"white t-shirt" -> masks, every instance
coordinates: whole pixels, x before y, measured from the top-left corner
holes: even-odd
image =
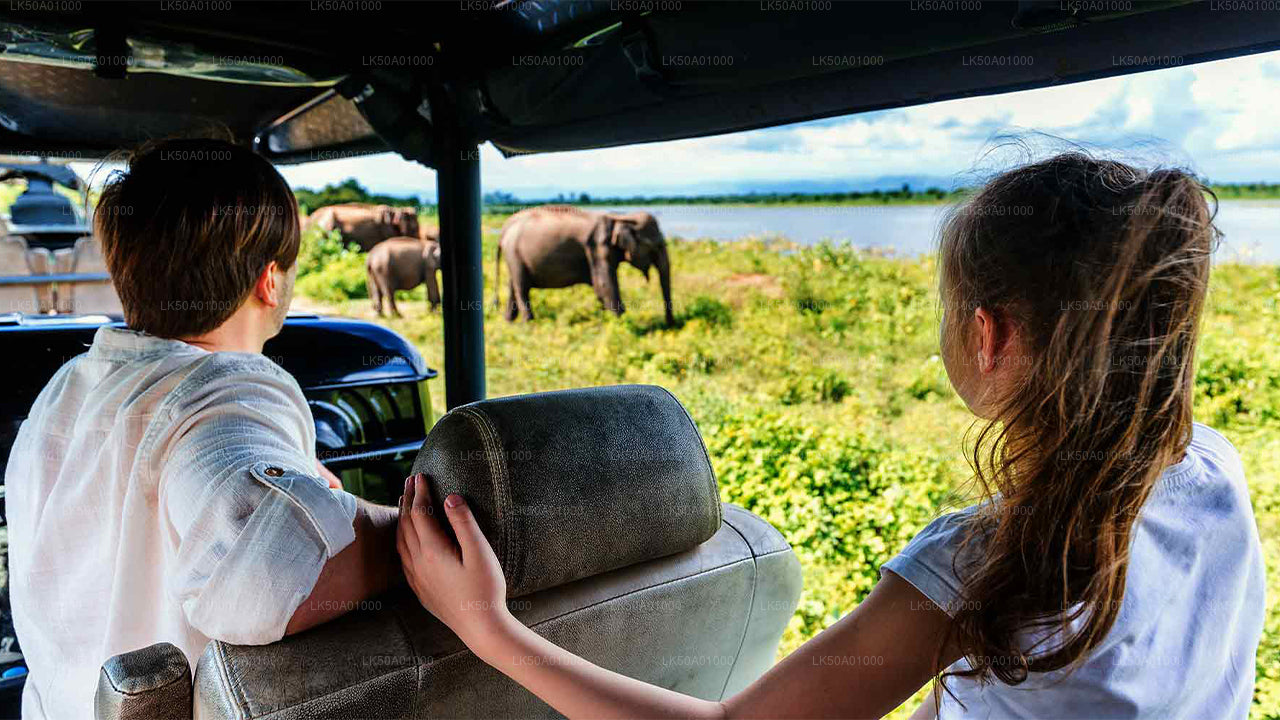
[[[1222,434],[1197,423],[1184,459],[1161,475],[1136,524],[1126,587],[1117,620],[1100,646],[1073,672],[1034,673],[1018,686],[953,677],[946,682],[956,699],[944,693],[938,720],[1019,718],[1089,720],[1136,718],[1168,720],[1247,719],[1253,694],[1256,653],[1263,628],[1265,608],[1265,577],[1260,541],[1239,456]],[[961,520],[972,508],[937,518],[882,568],[903,577],[942,609],[958,608],[960,585],[951,564],[964,532]],[[969,669],[963,658],[951,669]]]
[[[354,539],[355,498],[316,477],[314,423],[305,399],[292,376],[260,354],[209,352],[187,344],[121,329],[101,328],[88,352],[64,364],[41,393],[18,433],[6,469],[13,618],[29,672],[23,696],[23,720],[91,718],[100,664],[111,656],[167,640],[182,649],[193,666],[210,637],[242,644],[263,644],[282,638],[288,619],[309,594],[325,562]]]

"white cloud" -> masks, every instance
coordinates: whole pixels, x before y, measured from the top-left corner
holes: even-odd
[[[971,98],[732,135],[616,148],[503,159],[491,146],[482,150],[484,188],[517,192],[558,188],[567,192],[625,192],[639,188],[680,188],[698,184],[752,182],[764,188],[770,181],[836,179],[858,180],[890,175],[949,175],[969,169],[995,133],[1004,130],[1035,130],[1090,144],[1160,148],[1157,155],[1194,160],[1194,167],[1217,181],[1280,180],[1280,52],[988,97]],[[392,155],[287,168],[283,172],[293,184],[314,187],[354,176],[375,190],[434,195],[434,173]]]

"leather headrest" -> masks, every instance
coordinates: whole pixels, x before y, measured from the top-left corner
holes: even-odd
[[[443,416],[427,436],[412,469],[427,474],[435,508],[450,492],[464,495],[503,567],[510,596],[514,597],[691,548],[709,539],[721,527],[720,504],[716,482],[701,436],[685,408],[666,390],[656,386],[632,385],[569,390],[484,400],[458,407]]]
[[[95,719],[100,720],[140,720],[146,718],[186,718],[192,715],[192,674],[186,657],[180,649],[168,642],[160,642],[147,647],[113,656],[101,665],[98,686],[95,695]]]

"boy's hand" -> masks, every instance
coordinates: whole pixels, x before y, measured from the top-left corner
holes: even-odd
[[[322,479],[326,480],[330,489],[344,489],[341,480],[331,471],[317,458],[316,463],[318,472]]]
[[[444,512],[457,538],[457,544],[450,539],[439,524],[439,510],[431,505],[425,477],[421,473],[406,479],[405,494],[401,497],[397,544],[406,579],[421,603],[473,649],[512,619],[505,604],[505,580],[497,558],[462,497],[455,494],[446,498]]]

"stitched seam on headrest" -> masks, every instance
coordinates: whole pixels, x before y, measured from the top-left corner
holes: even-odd
[[[119,688],[112,682],[112,689],[124,697],[135,697],[145,695],[162,690],[185,679],[188,674],[185,673],[161,685],[135,692],[124,691]]]
[[[752,555],[752,589],[748,609],[738,650],[735,654],[733,663],[723,685],[718,699],[723,699],[729,683],[733,678],[736,667],[741,658],[746,638],[749,633],[751,625],[755,617],[755,598],[758,590],[760,569],[754,550],[747,538],[740,530],[729,523],[729,527],[739,536]]]
[[[666,586],[671,584],[699,578],[703,576],[716,573],[746,562],[756,563],[753,557],[742,557],[714,567],[700,569],[695,572],[631,590],[600,600],[583,605],[527,625],[531,629],[536,629],[551,623],[585,611],[645,592]],[[465,644],[462,648],[446,655],[433,658],[433,663],[449,660],[467,654],[475,655]]]
[[[703,452],[710,481],[712,502],[715,504],[717,516],[716,529],[723,523],[723,513],[714,468],[711,463],[704,439],[702,437],[699,429],[686,408],[679,401],[670,390],[661,386],[654,386],[667,393],[681,410],[697,437],[699,445]]]
[[[491,424],[486,414],[473,408],[458,408],[477,425],[489,460],[489,468],[492,481],[495,506],[498,516],[498,526],[501,533],[500,544],[502,550],[504,570],[508,572],[523,569],[510,567],[516,562],[516,555],[511,551],[513,529],[507,526],[512,512],[510,492],[506,465],[498,434]],[[509,583],[510,587],[517,588],[522,577],[514,577]]]
[[[233,704],[241,717],[248,717],[250,710],[248,704],[248,699],[239,692],[237,686],[232,682],[228,673],[227,660],[220,641],[214,641],[215,666],[218,676]]]
[[[300,709],[322,702],[372,683],[385,680],[399,674],[407,673],[416,668],[408,667],[402,667],[383,674],[365,679],[354,684],[334,689],[323,694],[303,699],[296,703],[282,707],[273,708],[260,715],[251,716],[256,720],[264,720],[269,718],[292,717],[298,717]],[[420,702],[420,692],[415,688],[411,705],[411,709],[416,711]],[[245,713],[242,718],[252,717]],[[459,652],[469,652],[467,649]]]

